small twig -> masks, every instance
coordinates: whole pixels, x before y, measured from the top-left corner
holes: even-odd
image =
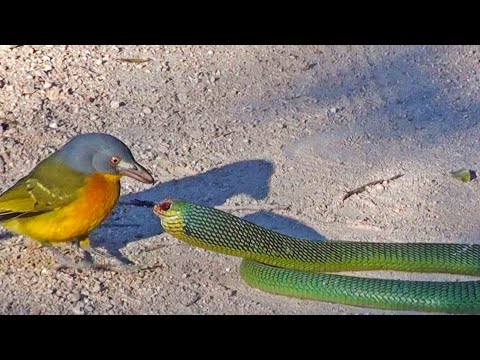
[[[196,293],[195,297],[190,302],[185,305],[187,307],[189,307],[196,304],[201,298],[200,294]]]
[[[132,63],[136,64],[140,64],[148,62],[152,60],[153,59],[147,58],[148,59],[132,58],[120,58],[122,59],[117,59],[117,61],[122,62]]]
[[[343,198],[343,202],[344,201],[353,195],[361,193],[365,191],[367,187],[372,186],[378,184],[384,183],[384,182],[388,183],[397,179],[405,175],[403,174],[399,174],[395,176],[385,180],[378,180],[370,182],[362,186],[349,191],[348,190],[346,194]]]
[[[139,227],[143,225],[133,223],[121,224],[110,224],[106,223],[102,225],[102,227],[107,228],[132,227]]]
[[[215,206],[215,210],[216,209],[224,211],[263,211],[284,210],[289,210],[291,206],[271,205],[272,206],[264,205],[259,205],[231,206],[224,205],[220,206]]]
[[[101,76],[101,74],[85,66],[79,66],[82,68],[98,76]],[[93,78],[93,77],[90,73],[89,75]]]
[[[291,206],[271,205],[247,205],[241,206],[243,205],[233,206],[222,205],[220,206],[215,206],[214,208],[219,210],[226,211],[263,211],[284,210],[289,210]],[[133,206],[146,207],[152,208],[156,203],[151,201],[134,199],[134,200],[127,202],[120,202],[121,205]]]
[[[153,208],[156,203],[151,201],[134,199],[135,200],[129,201],[131,202],[122,201],[121,200],[120,205],[132,206],[145,207],[149,207]]]

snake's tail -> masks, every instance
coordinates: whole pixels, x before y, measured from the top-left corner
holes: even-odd
[[[480,282],[476,281],[456,282],[408,281],[354,277],[334,274],[316,274],[279,268],[253,261],[243,260],[240,269],[240,273],[245,282],[252,287],[275,294],[362,307],[393,310],[403,310],[433,312],[460,313],[480,313]]]

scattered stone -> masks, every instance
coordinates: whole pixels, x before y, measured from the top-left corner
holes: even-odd
[[[78,292],[73,292],[75,293],[71,293],[67,296],[67,300],[68,300],[72,303],[76,303],[80,301],[81,297],[80,293]]]
[[[34,93],[35,91],[35,89],[33,85],[27,85],[24,90],[23,93],[25,95],[29,95]]]
[[[43,67],[43,71],[46,73],[50,72],[54,69],[53,68],[51,64],[48,64]]]
[[[35,53],[35,49],[33,47],[29,46],[25,46],[24,48],[27,55],[28,54],[30,55]]]
[[[2,156],[0,154],[0,173],[5,173],[5,162]]]
[[[98,293],[101,292],[102,288],[101,284],[99,283],[95,283],[95,284],[92,289],[93,294],[94,293]]]
[[[112,101],[110,104],[111,108],[114,109],[118,109],[120,107],[125,105],[125,103],[123,102],[116,101]]]
[[[84,308],[82,304],[77,304],[72,310],[73,314],[76,315],[84,315],[85,313]]]
[[[55,101],[59,99],[60,93],[60,88],[58,87],[51,87],[46,93],[47,98],[51,101]]]

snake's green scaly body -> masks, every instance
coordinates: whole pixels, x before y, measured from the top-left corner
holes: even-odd
[[[480,245],[412,243],[394,243],[318,242],[287,236],[262,227],[233,215],[213,208],[201,206],[182,200],[169,199],[155,206],[155,213],[160,216],[165,231],[192,245],[217,252],[244,258],[240,271],[242,278],[251,286],[276,294],[375,308],[460,313],[480,313],[480,281],[448,282],[390,280],[357,277],[333,274],[318,274],[318,272],[329,272],[371,270],[391,270],[415,272],[429,272],[480,275]]]

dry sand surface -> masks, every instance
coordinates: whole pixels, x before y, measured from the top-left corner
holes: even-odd
[[[154,173],[158,183],[152,187],[127,179],[123,180],[121,203],[91,238],[97,248],[153,269],[137,273],[116,273],[109,271],[54,271],[52,255],[30,240],[0,231],[0,314],[406,314],[275,296],[250,288],[238,276],[239,259],[194,248],[165,234],[151,209],[123,204],[134,199],[158,201],[168,196],[184,198],[207,205],[290,205],[290,210],[236,213],[261,225],[285,233],[317,240],[324,238],[356,241],[478,243],[480,202],[480,186],[477,179],[467,184],[452,178],[448,172],[463,167],[477,171],[480,157],[479,94],[480,47],[378,46],[23,46],[12,49],[0,47],[0,192],[7,188],[75,134],[98,131],[113,134],[130,146],[137,159]],[[388,178],[400,173],[406,175],[387,184],[378,184],[342,202],[346,191],[375,180]],[[382,272],[375,275],[405,279],[458,279],[462,277]],[[119,61],[131,58],[152,60],[141,64]],[[74,256],[78,251],[68,244],[63,250]]]

